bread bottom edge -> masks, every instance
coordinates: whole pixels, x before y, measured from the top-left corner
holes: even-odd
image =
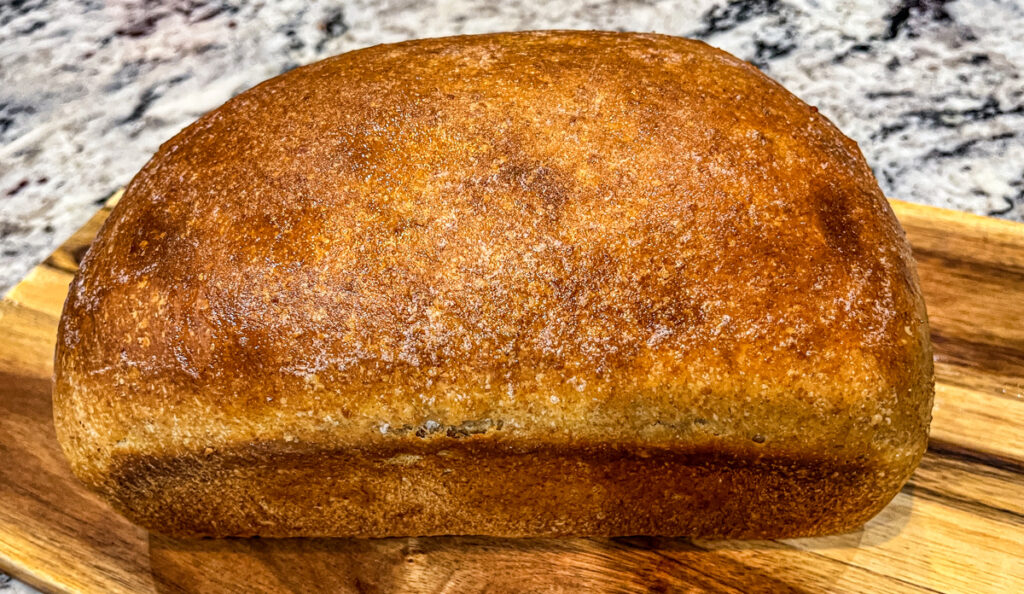
[[[176,537],[331,537],[364,538],[458,535],[510,537],[590,536],[604,537],[637,535],[712,538],[787,538],[849,532],[866,523],[893,498],[913,469],[866,459],[847,460],[826,456],[752,456],[745,452],[692,451],[607,445],[540,446],[526,453],[482,436],[464,440],[446,439],[428,446],[414,442],[384,449],[344,448],[329,450],[264,447],[202,453],[179,457],[123,456],[98,490],[125,516],[150,530]]]

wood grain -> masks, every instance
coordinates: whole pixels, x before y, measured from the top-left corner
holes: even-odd
[[[100,592],[248,591],[425,592],[589,591],[606,592],[689,591],[1024,592],[1024,225],[898,202],[892,203],[915,249],[934,333],[937,389],[931,446],[918,472],[895,500],[860,532],[830,537],[781,541],[697,541],[635,537],[622,539],[503,539],[464,537],[369,540],[174,540],[151,535],[124,520],[74,481],[55,441],[51,420],[50,381],[56,326],[70,277],[109,210],[110,204],[0,302],[0,568],[45,590]]]

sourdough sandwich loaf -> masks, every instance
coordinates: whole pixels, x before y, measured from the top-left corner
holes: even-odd
[[[57,342],[54,411],[58,437],[76,475],[131,520],[156,531],[184,536],[619,535],[641,534],[719,537],[787,537],[853,530],[876,514],[901,488],[925,451],[933,389],[927,320],[909,244],[856,145],[818,113],[743,61],[698,42],[665,36],[587,32],[537,32],[433,39],[366,48],[288,72],[230,100],[167,142],[132,182],[92,246],[70,288]]]

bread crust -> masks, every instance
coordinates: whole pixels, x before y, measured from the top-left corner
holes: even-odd
[[[882,508],[906,481],[925,450],[933,390],[927,318],[907,240],[856,145],[822,116],[748,64],[699,42],[666,36],[591,32],[530,32],[433,39],[367,48],[293,70],[236,97],[168,141],[133,180],[84,260],[71,286],[60,327],[55,358],[54,414],[59,439],[77,476],[142,526],[177,535],[321,536],[631,534],[762,537],[820,534],[854,528]]]

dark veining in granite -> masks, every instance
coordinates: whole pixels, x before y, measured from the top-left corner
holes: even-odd
[[[931,159],[941,159],[966,156],[974,146],[984,142],[993,142],[1017,137],[1016,133],[1008,132],[995,135],[989,138],[975,138],[960,143],[949,149],[933,149],[926,154],[924,158]]]
[[[208,20],[222,14],[233,15],[239,12],[240,6],[234,2],[228,2],[221,0],[206,1],[198,0],[193,0],[183,4],[185,5],[175,7],[175,10],[185,15],[190,23],[196,23]]]
[[[339,6],[331,10],[318,26],[323,35],[316,45],[316,51],[321,52],[330,40],[335,39],[343,35],[350,29],[345,20],[343,8]]]
[[[1002,196],[1002,199],[1005,203],[1005,207],[991,210],[988,214],[994,216],[1003,215],[1017,208],[1024,207],[1024,168],[1020,175],[1010,183],[1011,187],[1016,190],[1015,194]]]
[[[118,126],[140,120],[155,101],[159,99],[166,88],[188,79],[190,75],[186,73],[172,77],[167,80],[159,82],[144,89],[128,115],[117,121]]]
[[[26,15],[45,6],[47,2],[44,0],[3,0],[0,4],[0,26],[5,26],[17,17]]]
[[[695,31],[693,36],[702,39],[714,34],[729,31],[757,16],[776,13],[779,9],[781,3],[776,0],[731,0],[724,5],[716,5],[702,15],[700,19],[704,26]]]
[[[955,128],[967,122],[982,121],[1008,115],[1017,115],[1024,114],[1024,105],[1016,105],[1005,107],[1001,106],[999,100],[992,96],[988,96],[980,106],[963,109],[931,109],[906,112],[903,117],[917,119],[929,126],[949,128]]]
[[[22,104],[0,99],[0,143],[8,141],[8,131],[12,131],[21,116],[29,116],[36,113],[36,108],[30,104]]]
[[[918,36],[916,28],[923,21],[932,21],[946,23],[952,23],[953,19],[945,7],[953,0],[904,0],[898,4],[888,17],[888,27],[884,35],[884,39],[895,39],[904,29],[909,36]]]

